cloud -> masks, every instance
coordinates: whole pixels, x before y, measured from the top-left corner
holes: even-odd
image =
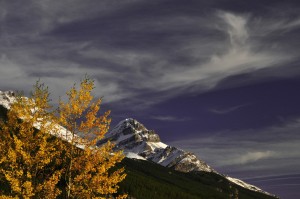
[[[231,163],[232,164],[247,164],[251,162],[255,162],[259,160],[264,159],[270,158],[275,156],[275,153],[271,151],[258,151],[254,152],[247,152],[247,153],[240,156],[234,159]]]
[[[186,121],[191,119],[185,117],[184,118],[180,118],[172,116],[152,116],[151,118],[155,120],[165,121],[174,122],[181,122]]]
[[[266,127],[259,129],[251,129],[236,131],[227,131],[211,133],[211,136],[186,139],[184,140],[170,142],[168,144],[179,147],[192,152],[218,170],[225,172],[253,172],[253,174],[258,175],[262,174],[267,175],[274,174],[274,172],[281,174],[293,173],[298,171],[298,166],[300,163],[300,153],[299,149],[300,143],[300,137],[299,133],[300,129],[300,119],[292,119],[280,125]],[[272,167],[272,171],[268,169]]]
[[[298,17],[289,17],[287,13],[289,13],[288,12],[283,15],[281,13],[277,13],[269,17],[265,18],[259,17],[260,16],[255,17],[253,21],[253,25],[255,36],[269,36],[267,35],[273,36],[275,35],[282,36],[286,34],[291,31],[298,29],[300,26],[300,18]]]
[[[1,88],[12,90],[19,88],[16,90],[21,90],[29,86],[27,82],[23,82],[23,84],[20,84],[20,80],[26,73],[19,65],[12,60],[9,59],[6,54],[1,54],[0,61],[0,70],[1,78],[0,82]]]
[[[228,77],[240,74],[255,72],[261,69],[276,67],[279,64],[292,60],[291,56],[282,52],[277,52],[270,50],[254,51],[254,49],[258,48],[252,38],[252,32],[249,32],[250,27],[246,26],[248,25],[249,16],[241,16],[222,11],[217,12],[218,19],[214,23],[218,25],[217,29],[228,35],[229,43],[225,41],[212,41],[208,38],[206,42],[209,42],[211,49],[217,49],[218,45],[222,45],[222,51],[213,53],[206,57],[207,61],[195,63],[193,66],[178,68],[174,70],[166,72],[158,82],[159,86],[155,86],[163,90],[174,89],[180,87],[188,87],[195,84],[201,85],[201,89],[207,90],[214,89],[218,82]],[[200,43],[196,50],[200,53],[197,55],[201,57],[201,53],[206,50],[206,45],[202,48]]]
[[[290,184],[285,183],[287,184],[283,184],[271,185],[267,186],[270,187],[276,187],[289,186],[287,187],[296,186],[300,186],[300,183],[288,183]]]
[[[300,179],[299,173],[293,173],[295,174],[279,175],[275,175],[261,176],[255,177],[245,178],[243,179],[249,181],[254,182],[263,182],[274,181],[291,180]]]
[[[220,12],[219,14],[220,18],[224,19],[224,21],[228,24],[227,31],[230,37],[230,41],[232,45],[239,47],[247,42],[249,36],[247,28],[248,18],[249,17],[237,16],[231,13],[224,12]]]
[[[271,21],[267,18],[258,18],[248,13],[237,13],[219,10],[205,14],[201,12],[197,13],[181,12],[171,9],[167,15],[163,4],[155,8],[155,16],[149,11],[154,5],[146,1],[125,0],[120,3],[109,1],[97,1],[89,0],[84,2],[67,0],[56,2],[45,0],[41,1],[29,1],[27,7],[21,2],[13,4],[8,2],[1,7],[0,52],[3,56],[1,63],[0,85],[2,90],[8,88],[29,91],[35,80],[39,78],[54,87],[55,99],[73,84],[74,80],[78,80],[87,73],[97,80],[96,92],[98,96],[104,96],[108,101],[125,103],[146,108],[152,104],[184,94],[206,92],[214,89],[223,79],[236,75],[257,72],[263,69],[270,69],[263,75],[272,75],[273,69],[295,60],[298,50],[288,54],[285,49],[279,49],[271,46],[280,46],[282,40],[274,41],[267,40],[270,34],[274,34],[279,27],[276,21]],[[298,27],[299,23],[297,19],[288,21],[285,30],[291,30]],[[287,70],[280,70],[279,76],[285,75]],[[288,20],[283,18],[281,24]],[[289,31],[280,34],[288,35]],[[293,75],[300,72],[296,70]]]
[[[26,30],[25,34],[26,33],[42,33],[53,29],[64,24],[73,22],[92,18],[96,16],[110,14],[110,13],[123,8],[137,1],[135,0],[125,0],[121,2],[115,2],[107,0],[99,1],[91,0],[87,0],[83,2],[79,0],[67,0],[57,1],[45,0],[37,1],[33,0],[29,0],[25,2],[12,2],[14,3],[6,2],[1,5],[1,14],[10,22],[16,22],[12,20],[18,20],[17,24],[22,26],[8,28],[7,30],[15,34],[18,28],[20,32]],[[28,27],[33,27],[36,29],[31,29]],[[25,20],[31,20],[30,22]]]
[[[129,50],[116,50],[112,51],[108,49],[102,49],[91,47],[92,48],[84,49],[78,52],[79,54],[80,55],[86,58],[92,59],[103,60],[109,63],[114,64],[123,65],[121,66],[125,67],[129,69],[133,67],[131,66],[138,66],[142,64],[143,62],[148,61],[155,59],[151,54],[143,54],[142,52],[138,53],[134,51],[130,52]]]
[[[208,110],[211,112],[217,114],[227,114],[238,110],[245,107],[251,105],[249,104],[241,104],[243,105],[239,105],[231,107],[220,109],[214,108]]]

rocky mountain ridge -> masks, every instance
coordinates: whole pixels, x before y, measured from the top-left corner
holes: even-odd
[[[195,172],[199,171],[210,172],[220,175],[224,177],[231,182],[247,189],[269,195],[272,195],[253,185],[251,185],[241,180],[220,174],[212,168],[204,161],[200,159],[194,154],[175,147],[167,145],[160,140],[159,135],[152,130],[148,130],[144,125],[140,123],[136,120],[132,118],[128,118],[120,122],[113,128],[107,133],[104,139],[98,142],[99,145],[108,141],[108,140],[116,144],[116,149],[121,149],[128,158],[135,159],[140,159],[150,161],[161,165],[170,168],[183,172]]]
[[[105,139],[101,140],[99,144],[103,143],[109,140],[115,143],[117,148],[123,150],[126,156],[131,158],[142,159],[148,160],[159,164],[166,167],[173,168],[176,170],[184,172],[198,171],[215,172],[214,170],[203,161],[197,158],[194,154],[177,148],[172,146],[169,146],[161,142],[159,135],[152,130],[148,130],[145,126],[134,119],[129,118],[122,121],[108,133],[106,134]]]

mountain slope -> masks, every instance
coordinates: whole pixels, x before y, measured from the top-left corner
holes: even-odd
[[[224,176],[211,172],[205,172],[201,171],[184,173],[160,165],[149,161],[126,158],[125,159],[120,166],[124,166],[126,170],[127,176],[124,181],[120,185],[120,190],[129,194],[132,198],[141,199],[237,199],[273,199],[276,197],[253,191],[237,185],[228,180]]]
[[[152,130],[148,130],[145,126],[134,119],[129,118],[122,121],[117,125],[106,135],[105,139],[101,140],[98,144],[100,145],[105,142],[109,140],[115,143],[117,149],[122,149],[127,157],[133,159],[137,159],[146,160],[177,171],[193,173],[201,172],[205,172],[225,178],[233,184],[240,187],[271,196],[272,195],[253,185],[251,185],[238,179],[232,178],[228,176],[224,176],[213,169],[202,160],[197,158],[194,154],[162,143],[158,135]]]
[[[108,140],[113,141],[116,145],[118,149],[122,149],[127,157],[133,157],[137,159],[145,159],[159,164],[166,167],[173,168],[176,170],[184,172],[199,171],[216,172],[203,161],[199,159],[193,154],[189,152],[184,151],[175,147],[169,146],[161,142],[159,136],[152,130],[147,129],[140,123],[136,120],[130,118],[122,121],[108,133],[105,138],[98,143],[99,144],[106,142]]]
[[[12,103],[16,101],[15,93],[12,91],[6,91],[4,92],[0,91],[0,120],[2,119],[6,119],[7,112],[10,108]],[[74,135],[68,130],[64,127],[58,124],[55,124],[53,128],[53,129],[50,130],[49,133],[65,141],[70,142],[71,142],[73,136],[78,139],[80,139],[81,138],[77,135]],[[40,129],[40,123],[38,122],[33,124],[36,129]],[[85,146],[81,144],[76,144],[77,147],[80,148],[84,149]],[[49,121],[50,124],[53,121]],[[24,97],[25,99],[27,98],[25,97]]]

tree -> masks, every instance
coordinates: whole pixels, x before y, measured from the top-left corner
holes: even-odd
[[[6,194],[13,198],[55,198],[62,192],[56,187],[61,175],[61,170],[57,169],[59,163],[59,149],[61,145],[58,140],[53,137],[48,131],[54,132],[54,114],[50,111],[51,107],[48,98],[49,95],[48,90],[44,85],[37,83],[31,98],[25,98],[18,95],[7,114],[7,120],[1,122],[0,146],[1,150],[0,155],[0,169],[1,181],[7,183]],[[3,194],[0,198],[10,198]]]
[[[93,97],[91,93],[94,87],[94,82],[86,77],[81,83],[79,89],[76,89],[76,85],[73,86],[67,94],[68,98],[67,102],[60,101],[59,110],[59,123],[68,129],[70,133],[66,138],[71,144],[71,147],[67,147],[65,151],[64,159],[66,163],[66,172],[64,173],[64,177],[66,184],[66,198],[107,198],[117,192],[118,185],[117,184],[125,178],[124,169],[118,169],[112,172],[111,169],[124,158],[121,152],[113,152],[113,145],[109,142],[101,147],[96,147],[96,142],[103,137],[108,130],[111,121],[108,117],[110,113],[109,111],[105,112],[102,116],[97,117],[97,114],[100,108],[101,98],[92,103]],[[126,194],[118,197],[121,198],[125,198]],[[82,135],[80,137],[76,136],[78,132]],[[82,151],[78,146],[86,148]]]
[[[79,89],[74,85],[67,94],[68,98],[67,102],[60,101],[59,105],[58,112],[53,112],[49,103],[49,94],[48,89],[38,82],[32,95],[31,98],[17,97],[15,102],[12,104],[7,116],[7,120],[2,122],[0,126],[1,131],[0,138],[0,181],[8,187],[0,198],[110,198],[117,193],[118,183],[125,178],[124,168],[116,169],[114,166],[124,158],[121,152],[113,152],[113,144],[107,143],[100,147],[96,147],[96,142],[104,136],[110,126],[109,111],[100,116],[98,114],[100,108],[101,98],[94,102],[91,93],[94,87],[94,82],[86,77],[81,82]],[[125,198],[127,195],[121,195],[117,198]]]

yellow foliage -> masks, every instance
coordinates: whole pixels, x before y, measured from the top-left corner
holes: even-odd
[[[110,142],[101,147],[96,147],[96,142],[102,138],[108,130],[111,120],[109,117],[110,112],[108,111],[100,116],[97,115],[100,109],[101,99],[92,102],[93,98],[91,94],[94,87],[94,82],[86,77],[81,83],[79,89],[76,89],[76,85],[73,86],[69,92],[67,92],[68,98],[68,102],[60,102],[59,111],[60,116],[59,120],[61,125],[66,126],[72,134],[72,138],[71,143],[74,143],[85,146],[85,150],[83,151],[76,148],[67,149],[65,159],[66,157],[68,167],[65,178],[67,183],[67,198],[106,198],[111,195],[117,193],[118,185],[116,185],[125,178],[124,169],[119,169],[114,172],[110,172],[110,169],[114,167],[116,163],[120,162],[124,157],[122,153],[120,152],[113,153],[113,146]],[[82,139],[78,139],[74,136],[76,132],[80,132],[82,136]],[[81,121],[79,125],[78,124],[79,119]]]
[[[49,94],[48,89],[38,82],[35,86],[31,98],[26,98],[18,96],[8,112],[7,117],[7,121],[0,121],[0,182],[7,182],[9,191],[3,192],[7,195],[0,196],[0,199],[17,198],[74,198],[110,198],[117,193],[118,185],[125,177],[124,168],[116,169],[113,167],[124,158],[122,152],[113,152],[113,144],[108,143],[100,147],[96,147],[96,142],[103,137],[108,130],[111,120],[109,117],[109,110],[98,117],[101,103],[101,99],[93,101],[93,97],[91,93],[94,87],[94,82],[86,77],[81,83],[78,90],[75,84],[67,93],[68,98],[67,102],[59,101],[58,113],[54,111],[49,103]],[[57,123],[69,130],[72,135],[68,143],[52,136],[60,134]],[[126,198],[126,194],[117,196],[117,198]],[[76,145],[84,146],[84,150],[77,148]],[[79,139],[76,135],[79,131],[82,136]]]
[[[48,89],[37,83],[32,98],[26,98],[19,96],[16,97],[16,102],[12,104],[7,116],[8,117],[7,121],[2,121],[0,126],[1,132],[1,144],[0,163],[1,173],[10,186],[10,196],[0,196],[3,198],[31,198],[35,197],[44,198],[56,198],[60,192],[48,197],[51,192],[47,191],[49,188],[53,190],[60,179],[56,179],[53,185],[49,185],[48,181],[53,181],[53,172],[56,166],[55,159],[59,158],[60,152],[58,151],[48,150],[55,148],[59,149],[61,144],[58,139],[51,139],[49,132],[54,124],[50,123],[54,120],[53,114],[47,111],[52,107],[47,103],[49,102],[48,97],[49,96]]]
[[[6,196],[2,195],[1,197],[0,195],[0,199],[20,199],[18,197]]]

